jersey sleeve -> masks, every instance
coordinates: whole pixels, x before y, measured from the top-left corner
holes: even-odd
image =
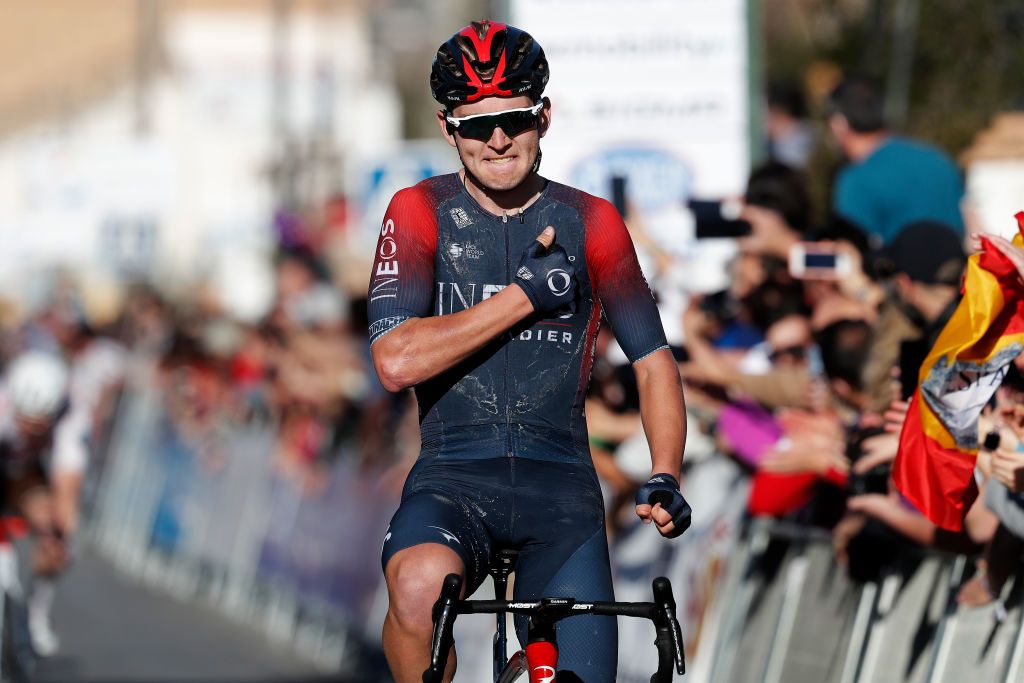
[[[616,339],[632,364],[657,350],[668,347],[664,331],[651,289],[641,271],[633,244],[622,218],[611,204],[596,198],[590,206],[586,220],[586,257],[594,290],[602,305]]]
[[[430,316],[433,298],[434,264],[437,235],[437,220],[432,205],[422,191],[414,187],[402,190],[393,197],[385,215],[378,240],[368,293],[369,335],[371,345],[385,334],[412,317]]]

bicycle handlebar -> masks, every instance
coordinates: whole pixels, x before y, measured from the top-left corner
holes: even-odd
[[[681,631],[676,615],[676,607],[669,579],[659,576],[652,583],[655,602],[579,602],[571,598],[546,598],[535,601],[478,600],[458,600],[462,580],[457,574],[451,574],[446,577],[440,596],[433,609],[434,628],[430,667],[423,673],[423,683],[441,683],[452,641],[452,627],[457,614],[485,614],[504,613],[523,614],[538,617],[552,624],[564,618],[582,614],[635,617],[649,619],[654,623],[657,633],[655,643],[658,650],[658,670],[651,678],[651,683],[671,683],[674,669],[681,675],[685,675],[685,657]]]

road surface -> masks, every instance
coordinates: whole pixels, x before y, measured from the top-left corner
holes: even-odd
[[[342,681],[338,676],[327,676],[293,654],[286,646],[273,644],[258,630],[235,623],[208,607],[179,601],[138,584],[92,552],[84,552],[59,586],[54,612],[54,622],[61,639],[61,653],[41,663],[35,679],[46,683],[81,681],[96,683],[108,681],[158,681],[162,683],[201,681],[272,681],[284,683],[312,681]]]

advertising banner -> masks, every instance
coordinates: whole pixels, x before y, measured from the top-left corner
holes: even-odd
[[[610,199],[610,176],[627,176],[627,197],[647,211],[684,201],[691,196],[719,197],[741,192],[749,167],[749,122],[746,5],[745,0],[636,0],[627,10],[616,0],[511,0],[511,22],[531,33],[543,46],[552,70],[547,93],[553,104],[553,125],[543,144],[543,175]]]
[[[626,7],[615,0],[510,0],[510,22],[528,31],[543,45],[552,75],[545,93],[552,101],[552,125],[542,144],[542,175],[613,201],[613,184],[624,200],[626,216],[646,278],[659,296],[659,307],[669,344],[682,344],[681,316],[690,294],[716,292],[728,286],[728,263],[735,253],[734,240],[696,240],[693,215],[686,206],[689,199],[719,199],[742,196],[750,166],[750,115],[747,0],[637,0]],[[671,267],[658,266],[658,260],[645,243],[670,256]]]

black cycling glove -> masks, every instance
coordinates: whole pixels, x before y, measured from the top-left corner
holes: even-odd
[[[515,274],[514,283],[521,287],[533,305],[536,312],[575,311],[575,299],[578,286],[574,267],[570,262],[567,252],[560,245],[554,244],[548,249],[537,239],[524,251]]]
[[[674,526],[673,530],[668,534],[668,538],[674,538],[679,536],[688,529],[691,523],[692,510],[680,492],[678,480],[669,474],[660,473],[655,475],[637,492],[635,500],[637,505],[654,505],[658,503],[671,515]]]

